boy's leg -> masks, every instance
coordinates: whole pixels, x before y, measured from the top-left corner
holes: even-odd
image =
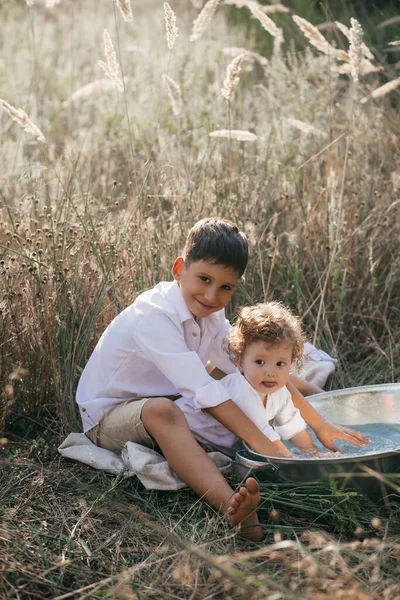
[[[236,493],[231,488],[215,464],[197,442],[190,431],[187,421],[180,408],[167,398],[162,397],[130,400],[115,406],[106,413],[97,425],[86,433],[90,440],[97,445],[115,452],[121,452],[126,442],[130,441],[154,448],[154,439],[171,467],[184,482],[211,505],[223,514],[228,514],[233,525],[241,525],[245,536],[257,542],[263,537],[255,510],[259,503],[258,484],[254,478],[247,479],[246,486]]]
[[[214,463],[193,437],[185,417],[180,408],[164,398],[152,398],[147,401],[142,408],[141,419],[146,430],[158,444],[170,466],[185,483],[212,506],[223,514],[228,514],[233,525],[241,525],[245,536],[254,541],[259,541],[262,536],[261,528],[255,511],[260,501],[258,484],[254,478],[247,479],[246,487],[241,488],[239,492],[235,493]]]

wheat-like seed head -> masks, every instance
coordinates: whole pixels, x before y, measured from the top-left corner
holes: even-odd
[[[176,15],[167,2],[164,2],[164,12],[166,28],[166,35],[168,47],[171,51],[177,38],[179,34],[179,30],[176,26]]]
[[[258,139],[256,135],[248,131],[242,130],[217,130],[210,133],[209,132],[209,136],[215,138],[224,138],[233,139],[239,141],[244,141],[253,142]]]
[[[351,27],[349,36],[350,42],[349,52],[351,69],[351,74],[355,83],[359,81],[360,68],[361,64],[362,47],[363,31],[361,26],[359,22],[355,19],[351,17]]]
[[[245,60],[252,62],[258,62],[264,66],[268,66],[269,63],[268,59],[255,52],[244,49],[246,48],[236,47],[224,47],[223,50],[224,54],[235,57],[241,54],[243,55]]]
[[[324,132],[310,124],[296,119],[290,118],[284,118],[285,122],[303,132],[307,134],[312,134],[317,136],[326,137],[326,135]]]
[[[388,43],[390,44],[388,45],[393,46],[400,46],[400,40],[396,40]]]
[[[335,21],[335,24],[340,31],[350,40],[350,29],[345,25],[339,21]],[[374,60],[374,56],[371,51],[368,47],[363,41],[361,45],[362,54],[367,58],[371,60]]]
[[[399,77],[377,88],[371,93],[370,97],[376,99],[376,98],[380,98],[386,95],[400,86],[400,77]],[[367,101],[368,98],[364,98],[362,101],[363,103]]]
[[[310,43],[320,51],[337,59],[342,61],[349,62],[350,58],[348,54],[342,50],[338,50],[331,45],[320,32],[319,30],[306,20],[296,15],[291,15],[294,21],[308,39]]]
[[[67,100],[63,102],[63,106],[66,107],[75,102],[89,97],[94,94],[98,94],[105,91],[116,90],[116,83],[112,80],[108,78],[103,78],[101,79],[97,79],[77,89]]]
[[[281,13],[286,13],[290,12],[288,7],[278,3],[269,5],[263,5],[259,4],[256,0],[224,0],[225,5],[232,5],[238,8],[249,7],[250,4],[254,5],[266,14]]]
[[[181,112],[182,106],[182,101],[180,88],[178,84],[169,76],[167,74],[163,74],[163,79],[166,84],[168,88],[168,94],[170,99],[173,112],[175,116],[179,116]]]
[[[35,4],[35,0],[24,0],[26,1],[26,5],[29,7],[33,6]]]
[[[133,21],[133,17],[130,0],[116,0],[117,5],[121,13],[123,20],[128,23]]]
[[[360,75],[366,75],[370,73],[383,71],[383,66],[377,66],[372,63],[367,59],[363,59],[360,64]],[[352,68],[350,63],[343,63],[339,65],[335,64],[330,65],[330,69],[334,72],[341,74],[345,74],[350,75]]]
[[[287,7],[279,3],[275,3],[277,4],[265,5],[260,5],[260,9],[266,14],[285,13],[289,13],[290,9]]]
[[[257,4],[250,2],[247,6],[250,11],[254,17],[258,20],[264,29],[274,37],[283,38],[283,34],[281,29],[277,27],[275,23],[261,10]]]
[[[0,99],[0,106],[9,117],[20,125],[25,131],[34,135],[40,142],[47,143],[44,135],[38,127],[31,121],[26,112],[19,108],[15,108],[4,100]]]
[[[98,61],[98,63],[110,79],[115,82],[119,91],[122,92],[124,89],[123,82],[121,77],[117,58],[115,50],[110,36],[106,28],[103,33],[104,45],[104,51],[107,62],[106,64],[102,61]]]
[[[53,8],[61,3],[61,0],[46,0],[46,8]]]
[[[201,38],[202,35],[209,25],[220,2],[220,0],[209,0],[205,5],[194,22],[193,24],[192,33],[190,37],[190,41],[195,41]]]
[[[226,5],[230,5],[235,6],[238,8],[247,7],[251,0],[224,0],[224,4]]]
[[[227,70],[227,74],[222,87],[221,92],[224,98],[229,102],[231,101],[234,95],[235,90],[240,80],[239,76],[238,76],[241,68],[241,64],[244,58],[244,54],[240,54],[240,55],[233,59],[233,61],[228,65]]]

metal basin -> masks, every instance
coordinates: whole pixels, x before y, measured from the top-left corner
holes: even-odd
[[[343,487],[354,487],[374,498],[394,492],[394,488],[387,485],[380,475],[400,473],[400,384],[385,384],[351,388],[317,394],[308,398],[313,407],[325,418],[333,422],[356,429],[371,439],[372,443],[361,449],[349,444],[337,443],[341,451],[325,458],[309,458],[300,455],[295,457],[285,458],[266,457],[253,452],[247,448],[236,453],[236,461],[245,469],[257,469],[257,477],[262,480],[303,482],[332,477],[337,478]],[[400,487],[400,475],[395,484]]]

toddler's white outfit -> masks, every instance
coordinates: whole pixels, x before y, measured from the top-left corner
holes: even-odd
[[[280,439],[289,439],[307,427],[299,411],[293,404],[289,390],[285,386],[276,392],[268,395],[266,407],[264,407],[262,399],[255,389],[250,385],[242,374],[238,370],[234,373],[226,376],[220,382],[232,400],[266,436],[272,441]],[[183,397],[175,401],[184,413],[191,429],[197,439],[202,442],[210,442],[214,447],[231,449],[237,446],[239,438],[227,429],[207,412],[197,410],[190,399]]]

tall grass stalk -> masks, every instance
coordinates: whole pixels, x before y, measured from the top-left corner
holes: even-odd
[[[398,205],[392,201],[398,191],[396,147],[399,129],[398,118],[390,103],[396,101],[395,91],[366,104],[358,119],[352,119],[352,91],[347,74],[341,76],[327,69],[325,56],[309,49],[261,62],[254,33],[235,27],[235,44],[240,50],[240,101],[222,101],[219,91],[227,69],[224,49],[231,47],[232,25],[224,21],[222,4],[217,38],[184,45],[174,55],[174,71],[185,102],[178,117],[173,115],[163,85],[166,58],[165,19],[159,5],[158,20],[145,27],[146,10],[138,11],[129,28],[124,26],[114,2],[113,14],[103,7],[92,22],[99,40],[109,17],[114,16],[115,58],[124,87],[124,112],[114,95],[83,87],[96,80],[98,44],[74,52],[73,86],[59,67],[51,74],[45,69],[44,53],[51,54],[46,46],[38,48],[39,73],[32,103],[41,107],[40,122],[48,143],[45,150],[26,136],[17,136],[6,115],[1,115],[3,176],[0,181],[0,255],[2,330],[0,387],[4,389],[24,350],[22,367],[30,373],[14,386],[14,403],[5,421],[23,429],[24,414],[36,419],[43,399],[49,419],[70,420],[61,414],[67,398],[71,400],[82,367],[106,324],[142,290],[170,277],[170,265],[180,252],[187,229],[200,217],[215,213],[233,219],[248,233],[252,248],[245,286],[240,286],[228,310],[232,316],[238,304],[270,297],[282,300],[303,316],[311,338],[325,349],[347,357],[338,367],[337,381],[341,385],[392,380],[398,378],[394,298],[398,282],[399,249],[395,242]],[[69,54],[71,37],[62,35],[58,39],[41,12],[32,6],[47,44]],[[24,95],[11,82],[19,80],[27,63],[16,57],[7,100],[21,94],[21,106],[27,106]],[[74,39],[88,45],[82,28],[88,8],[75,5]],[[181,10],[178,15],[182,38],[190,32],[193,12]],[[359,69],[364,97],[370,97],[376,86]],[[71,27],[63,2],[51,16],[67,27]],[[330,197],[329,171],[335,172],[339,190]],[[316,132],[325,132],[328,112],[331,142]],[[142,30],[155,35],[146,47]],[[211,143],[217,137],[227,139],[228,155],[223,152],[223,140]],[[140,51],[143,60],[139,65],[130,57]],[[291,17],[282,14],[281,23],[284,30]],[[71,89],[86,91],[71,98]],[[13,28],[23,26],[12,20]]]

